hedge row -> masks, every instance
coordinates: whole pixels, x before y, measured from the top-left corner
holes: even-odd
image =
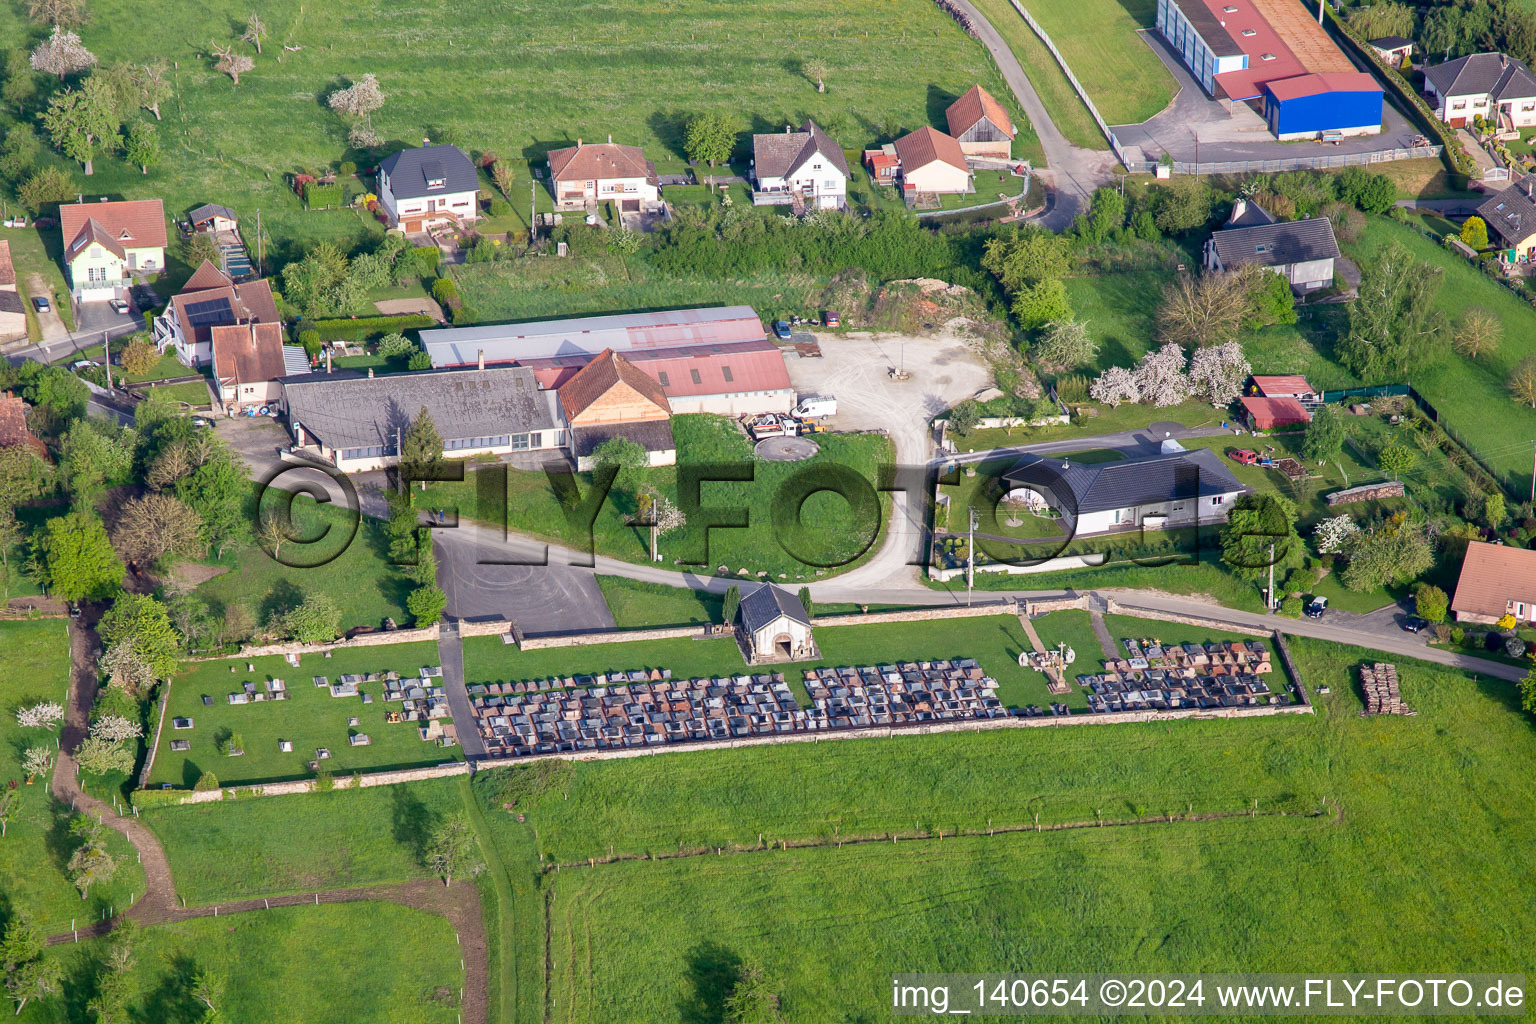
[[[141,810],[178,804],[181,800],[190,795],[191,791],[184,788],[163,789],[151,788],[134,789],[130,794],[130,800],[133,805]]]
[[[299,322],[296,329],[301,332],[312,329],[320,333],[322,341],[336,340],[359,341],[371,340],[386,334],[435,326],[435,321],[425,314],[407,314],[409,315],[327,319]]]

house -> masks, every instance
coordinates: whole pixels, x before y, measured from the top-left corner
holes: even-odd
[[[1369,45],[1381,60],[1392,67],[1397,68],[1410,61],[1414,47],[1413,41],[1399,36],[1385,36],[1369,41]]]
[[[1016,130],[1007,112],[996,99],[978,85],[974,86],[945,110],[949,135],[958,142],[963,153],[969,155],[1009,159]]]
[[[1244,419],[1250,429],[1257,431],[1279,430],[1303,426],[1311,420],[1311,413],[1300,401],[1291,397],[1244,396],[1239,400],[1243,410]]]
[[[22,339],[27,336],[26,316],[24,301],[19,292],[17,279],[11,256],[9,241],[0,238],[0,343]]]
[[[1269,398],[1290,398],[1305,405],[1319,404],[1323,401],[1322,393],[1314,389],[1304,377],[1299,375],[1253,375],[1251,388],[1252,394]]]
[[[519,365],[533,369],[542,388],[557,388],[605,349],[611,349],[660,383],[674,413],[708,412],[729,415],[790,411],[796,400],[781,350],[768,339],[761,320],[750,306],[735,306],[596,316],[503,325],[422,330],[421,343],[437,368],[488,365]]]
[[[893,144],[886,144],[880,149],[863,151],[862,161],[873,183],[895,187],[899,176],[900,164]]]
[[[1231,109],[1237,104],[1251,104],[1260,110],[1272,133],[1280,140],[1377,134],[1381,131],[1383,91],[1371,76],[1360,71],[1305,8],[1292,0],[1158,0],[1155,24],[1159,32],[1207,93]]]
[[[558,387],[557,392],[563,414],[570,429],[570,447],[579,471],[591,469],[595,463],[593,454],[600,445],[614,437],[624,437],[645,448],[651,466],[675,465],[676,450],[670,425],[671,407],[659,382],[610,349],[605,349]]]
[[[165,216],[161,199],[132,201],[107,201],[60,205],[59,213],[64,249],[64,262],[70,281],[75,303],[106,301],[123,296],[138,275],[156,274],[164,268],[167,239]]]
[[[21,396],[5,392],[0,394],[0,449],[23,445],[29,448],[40,458],[46,460],[48,456],[46,445],[31,432],[26,416],[28,405]]]
[[[434,371],[378,376],[355,373],[313,374],[281,379],[281,402],[295,446],[345,472],[363,472],[397,464],[400,439],[423,408],[428,412],[444,442],[445,455],[452,458],[537,451],[559,455],[566,445],[566,432],[554,392],[541,392],[531,370],[506,366],[483,369]]]
[[[1330,221],[1326,216],[1280,223],[1255,204],[1241,199],[1235,202],[1230,224],[1240,224],[1213,232],[1204,249],[1204,264],[1210,271],[1231,271],[1246,266],[1259,266],[1284,276],[1295,292],[1304,293],[1332,286],[1334,274],[1334,262],[1341,256]]]
[[[391,155],[380,163],[378,171],[378,198],[392,228],[399,228],[409,233],[420,232],[440,223],[467,224],[478,218],[477,198],[479,187],[478,173],[468,156],[453,145],[428,145],[421,148],[406,149]]]
[[[650,208],[659,201],[659,180],[654,164],[646,159],[640,147],[613,144],[610,136],[608,143],[586,145],[578,138],[576,146],[553,150],[548,155],[552,192],[557,210],[578,210],[606,201],[614,201],[621,212],[639,212]]]
[[[1141,528],[1159,529],[1224,521],[1238,496],[1248,491],[1231,473],[1216,454],[1205,449],[1145,455],[1107,463],[1079,464],[1060,456],[1028,455],[1002,476],[1011,487],[1033,492],[1058,512],[1067,535],[1078,537]]]
[[[895,141],[894,148],[900,167],[900,180],[903,195],[912,199],[917,193],[936,194],[963,194],[972,191],[970,171],[960,144],[953,138],[929,126],[925,126]]]
[[[1484,201],[1477,209],[1477,214],[1485,223],[1491,233],[1491,241],[1503,250],[1500,257],[1503,262],[1526,262],[1536,257],[1536,175],[1524,175],[1521,179]]]
[[[845,209],[849,170],[842,149],[812,121],[808,119],[798,132],[791,132],[787,125],[783,133],[754,135],[751,173],[754,184],[753,205],[774,205],[793,204],[799,209]]]
[[[216,326],[254,323],[276,324],[280,321],[271,287],[265,279],[250,280],[237,284],[210,262],[205,261],[172,299],[165,311],[153,320],[151,337],[161,352],[173,346],[180,361],[190,367],[206,367],[212,360],[211,331]]]
[[[233,211],[221,205],[213,204],[205,204],[191,211],[188,219],[194,231],[215,233],[236,231],[238,227],[238,219]]]
[[[1491,625],[1507,614],[1520,623],[1536,623],[1536,550],[1478,541],[1468,544],[1450,607],[1457,621]]]
[[[749,663],[782,662],[816,659],[819,655],[813,638],[810,617],[798,596],[777,585],[763,583],[742,597],[738,609],[737,618]]]
[[[1497,52],[1485,52],[1465,56],[1427,68],[1424,73],[1424,90],[1437,118],[1453,127],[1468,127],[1478,115],[1496,125],[1502,132],[1536,125],[1536,76],[1519,60]]]
[[[277,402],[280,396],[279,379],[309,373],[309,360],[302,347],[284,345],[282,324],[276,322],[248,323],[214,326],[210,332],[213,374],[220,403],[227,408],[262,406]]]

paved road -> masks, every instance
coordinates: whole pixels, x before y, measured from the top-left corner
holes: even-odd
[[[444,690],[461,746],[472,767],[476,759],[484,757],[486,752],[467,694],[463,662],[462,644],[457,620],[448,617],[441,625],[438,643],[439,661],[443,671]]]

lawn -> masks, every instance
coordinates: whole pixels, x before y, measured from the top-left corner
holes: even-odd
[[[435,826],[462,807],[457,780],[451,778],[365,789],[338,789],[328,793],[152,807],[142,812],[142,820],[155,832],[167,852],[178,891],[191,906],[268,895],[408,880],[429,874],[423,865],[424,848]]]
[[[977,82],[1007,103],[1008,92],[984,50],[938,8],[918,0],[778,0],[745,8],[699,0],[600,7],[522,0],[509,7],[465,9],[445,33],[436,12],[363,0],[314,7],[283,0],[261,11],[269,32],[264,53],[236,85],[212,67],[209,41],[234,41],[250,10],[229,0],[169,12],[154,33],[124,32],[138,11],[128,0],[100,0],[80,35],[103,64],[164,58],[173,62],[174,94],[158,127],[165,155],[147,176],[113,157],[98,159],[89,194],[161,195],[173,217],[202,202],[222,202],[247,218],[260,208],[278,265],[320,239],[350,244],[382,233],[378,222],[350,211],[305,212],[283,179],[295,170],[332,168],[345,159],[367,168],[370,156],[347,149],[347,125],[323,104],[324,97],[347,80],[372,71],[388,100],[371,121],[382,139],[416,145],[425,136],[479,153],[493,152],[513,164],[519,207],[526,207],[530,163],[541,166],[549,149],[604,137],[643,146],[662,174],[682,169],[681,127],[688,114],[709,108],[728,111],[759,132],[811,114],[851,149],[876,141],[875,121],[942,125],[943,108]],[[0,33],[26,47],[44,33],[9,6],[0,15]],[[811,53],[829,64],[821,94],[802,68]]]
[[[29,340],[35,342],[41,340],[41,330],[30,300],[32,293],[29,277],[35,273],[42,275],[48,287],[46,295],[66,327],[73,328],[73,311],[69,299],[69,292],[58,257],[63,245],[56,229],[44,231],[35,227],[21,228],[0,228],[0,238],[9,241],[19,292],[24,298]],[[0,12],[1,24],[8,12]]]
[[[598,553],[630,561],[650,563],[649,529],[630,525],[640,487],[651,486],[688,510],[676,492],[679,471],[702,469],[697,512],[689,512],[687,525],[661,539],[662,565],[685,571],[747,570],[748,576],[780,579],[786,584],[848,569],[878,549],[890,495],[873,491],[880,467],[891,459],[891,442],[881,434],[818,434],[819,454],[795,463],[755,461],[750,444],[733,421],[721,416],[691,414],[674,416],[671,423],[677,447],[678,466],[628,472],[615,482],[589,528],[580,510],[563,507],[544,472],[507,470],[507,512],[510,529],[584,549],[594,542]],[[458,507],[461,515],[492,519],[499,511],[478,508],[478,481],[434,485],[416,495],[421,507]],[[810,491],[812,484],[846,469],[870,485],[867,491],[852,490],[852,502],[833,490]],[[750,528],[721,527],[728,515],[745,516]],[[591,493],[592,473],[576,475],[583,496]],[[747,480],[719,479],[737,473],[750,474]],[[798,497],[799,528],[791,524]]]
[[[1004,40],[1025,72],[1059,132],[1073,145],[1087,149],[1104,150],[1108,143],[1055,60],[1038,37],[1021,18],[1008,0],[975,0],[975,5]],[[1034,157],[1037,167],[1044,163],[1043,155]],[[1018,125],[1024,120],[1016,116]]]
[[[422,667],[440,663],[435,643],[413,643],[305,654],[297,669],[278,656],[189,663],[174,680],[150,783],[190,787],[208,770],[225,786],[308,777],[314,774],[307,766],[322,746],[333,755],[320,763],[321,770],[339,775],[361,770],[428,765],[462,758],[461,748],[421,741],[416,722],[386,723],[386,713],[401,710],[400,702],[384,702],[382,683],[362,683],[358,689],[374,698],[368,705],[357,697],[335,698],[311,681],[320,674],[336,684],[342,674],[396,671],[403,677],[417,675]],[[265,682],[275,678],[286,682],[288,700],[232,705],[225,698],[248,682],[257,683],[257,692],[265,692]],[[243,756],[222,754],[220,744],[233,734],[243,740]],[[176,730],[170,721],[177,716],[193,719],[193,729]],[[359,733],[371,736],[372,745],[350,746],[349,736]],[[170,750],[172,740],[189,740],[191,750],[180,752]],[[294,750],[285,754],[278,749],[280,740],[291,741]]]
[[[979,429],[955,437],[957,449],[962,453],[1069,439],[1074,437],[1091,438],[1099,435],[1130,431],[1145,431],[1152,422],[1172,422],[1191,427],[1213,426],[1230,419],[1225,410],[1214,409],[1207,403],[1191,401],[1176,406],[1157,408],[1134,404],[1125,404],[1112,408],[1105,406],[1090,405],[1085,408],[1094,415],[1077,415],[1070,424],[1032,428],[999,428]]]
[[[1525,893],[1536,847],[1536,802],[1522,783],[1536,737],[1507,686],[1398,658],[1405,697],[1419,717],[1360,719],[1355,667],[1371,653],[1298,638],[1292,647],[1309,685],[1331,685],[1318,716],[1016,731],[748,750],[582,764],[552,775],[542,795],[518,780],[528,767],[481,773],[474,785],[497,836],[536,836],[541,851],[568,866],[542,878],[548,903],[551,1020],[584,1020],[596,1012],[627,1019],[660,1019],[710,997],[710,977],[741,958],[761,962],[789,1021],[857,1019],[882,1013],[892,970],[1300,971],[1532,970],[1536,935]],[[762,839],[818,842],[815,848],[585,866],[587,857],[757,846]],[[1037,813],[1042,824],[1243,811],[1257,807],[1259,817],[1174,821],[1113,830],[1031,831]],[[945,840],[837,846],[835,839],[940,830]],[[1022,832],[955,839],[951,830],[990,827],[1025,826]],[[515,791],[522,825],[499,807]]]
[[[598,575],[597,580],[610,610],[619,628],[646,628],[718,622],[722,616],[723,595],[685,588],[645,583],[621,577]]]
[[[257,623],[264,625],[272,614],[297,606],[307,595],[325,594],[340,608],[343,630],[358,626],[380,627],[386,618],[407,626],[411,618],[404,605],[411,585],[400,571],[386,562],[387,544],[383,522],[361,516],[353,536],[353,519],[343,510],[319,505],[307,495],[297,495],[291,507],[298,538],[285,544],[279,551],[283,564],[255,543],[239,543],[210,564],[230,570],[202,584],[197,592],[218,613],[233,605],[243,605]]]
[[[131,894],[144,894],[143,875],[128,843],[116,832],[107,830],[108,848],[118,865],[111,883],[93,886],[84,901],[66,876],[65,866],[77,843],[68,835],[69,808],[53,800],[45,776],[30,781],[22,774],[22,758],[29,746],[55,748],[58,732],[20,728],[15,712],[44,700],[66,705],[69,680],[69,640],[64,622],[54,620],[0,621],[0,785],[16,784],[14,805],[0,850],[0,888],[10,909],[31,912],[44,932],[66,931],[73,919],[83,923],[98,920],[109,908],[125,906]]]
[[[212,969],[228,979],[227,990],[218,1005],[220,1020],[369,1021],[387,1024],[457,1024],[464,974],[452,927],[445,918],[393,904],[363,902],[281,908],[158,926],[140,931],[134,945],[136,965],[128,977],[128,1000],[133,1019],[168,1024],[194,1024],[205,1019],[206,1008],[192,994],[193,977],[199,970]],[[93,991],[108,940],[55,947],[65,969],[64,995],[28,1004],[18,1022],[83,1022],[85,1003]]]

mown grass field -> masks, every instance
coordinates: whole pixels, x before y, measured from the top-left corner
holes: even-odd
[[[162,108],[163,161],[146,176],[114,159],[100,159],[87,191],[93,194],[161,195],[174,216],[204,202],[221,202],[247,218],[260,208],[278,262],[321,238],[353,242],[381,231],[375,220],[346,211],[305,213],[282,179],[296,170],[327,168],[346,158],[368,163],[346,147],[347,126],[321,102],[350,78],[373,72],[389,100],[372,122],[382,138],[416,146],[424,136],[507,158],[517,166],[516,205],[526,208],[529,160],[539,165],[550,148],[604,138],[643,146],[664,173],[681,167],[681,123],[690,112],[727,109],[752,130],[765,131],[812,114],[850,148],[862,148],[880,135],[875,123],[942,124],[943,108],[977,81],[1005,102],[1012,100],[984,50],[933,5],[913,0],[778,0],[749,7],[709,0],[674,3],[561,5],[542,0],[456,10],[447,24],[439,10],[355,0],[321,6],[278,0],[260,11],[269,31],[262,57],[236,42],[257,64],[237,85],[211,67],[210,42],[235,41],[250,9],[226,0],[168,11],[153,33],[123,31],[139,14],[129,0],[100,0],[81,36],[103,63],[164,58],[174,62],[175,97]],[[0,15],[0,34],[25,47],[45,33],[9,6]],[[828,64],[825,94],[803,72],[812,56]]]
[[[340,775],[357,770],[427,765],[462,759],[461,747],[442,748],[420,739],[417,722],[386,722],[387,713],[400,710],[401,703],[383,700],[383,683],[360,683],[359,690],[374,700],[365,705],[360,697],[336,697],[312,683],[313,676],[324,676],[336,684],[342,674],[396,671],[403,677],[418,675],[421,668],[440,662],[435,643],[414,643],[335,651],[329,659],[316,654],[303,655],[299,669],[279,657],[192,662],[172,682],[165,723],[150,782],[190,788],[204,772],[212,771],[224,786],[307,777],[315,773],[306,766],[323,746],[332,756],[319,762],[320,770]],[[285,681],[288,700],[230,705],[226,695],[241,690],[245,682],[256,682],[258,693],[265,693],[265,682],[275,678]],[[244,755],[234,757],[220,751],[220,741],[233,734],[243,739]],[[355,733],[370,736],[371,745],[350,746],[347,739]],[[171,725],[174,717],[192,718],[193,728],[177,730]],[[172,751],[169,745],[177,739],[191,742],[190,751]],[[280,752],[279,741],[292,742],[292,752]]]
[[[1050,114],[1053,123],[1070,144],[1088,149],[1107,149],[1108,143],[1094,122],[1086,106],[1079,100],[1070,83],[1049,51],[1007,0],[976,0],[975,5],[1008,45]],[[1015,155],[1021,155],[1016,139]]]
[[[128,978],[129,1019],[172,1024],[196,1024],[208,1010],[192,996],[193,980],[198,970],[215,970],[228,980],[219,1006],[221,1020],[372,1021],[402,1024],[454,1024],[459,1018],[459,994],[465,978],[452,928],[445,918],[388,903],[353,903],[285,908],[157,926],[140,931],[134,946],[136,964]],[[57,947],[48,954],[61,959],[65,970],[64,995],[28,1004],[17,1020],[26,1024],[93,1020],[86,1010],[107,952],[107,939]]]
[[[72,919],[84,923],[97,920],[112,907],[126,905],[130,894],[144,894],[143,874],[129,845],[117,832],[107,832],[108,848],[118,865],[112,882],[92,887],[84,901],[68,879],[66,865],[77,844],[68,832],[70,809],[54,800],[49,791],[50,776],[28,780],[22,773],[23,753],[33,745],[54,749],[59,732],[19,727],[15,712],[44,700],[66,706],[69,681],[69,640],[63,620],[0,621],[0,786],[15,785],[15,802],[0,849],[0,889],[10,909],[31,912],[42,930],[51,933],[67,930]]]

